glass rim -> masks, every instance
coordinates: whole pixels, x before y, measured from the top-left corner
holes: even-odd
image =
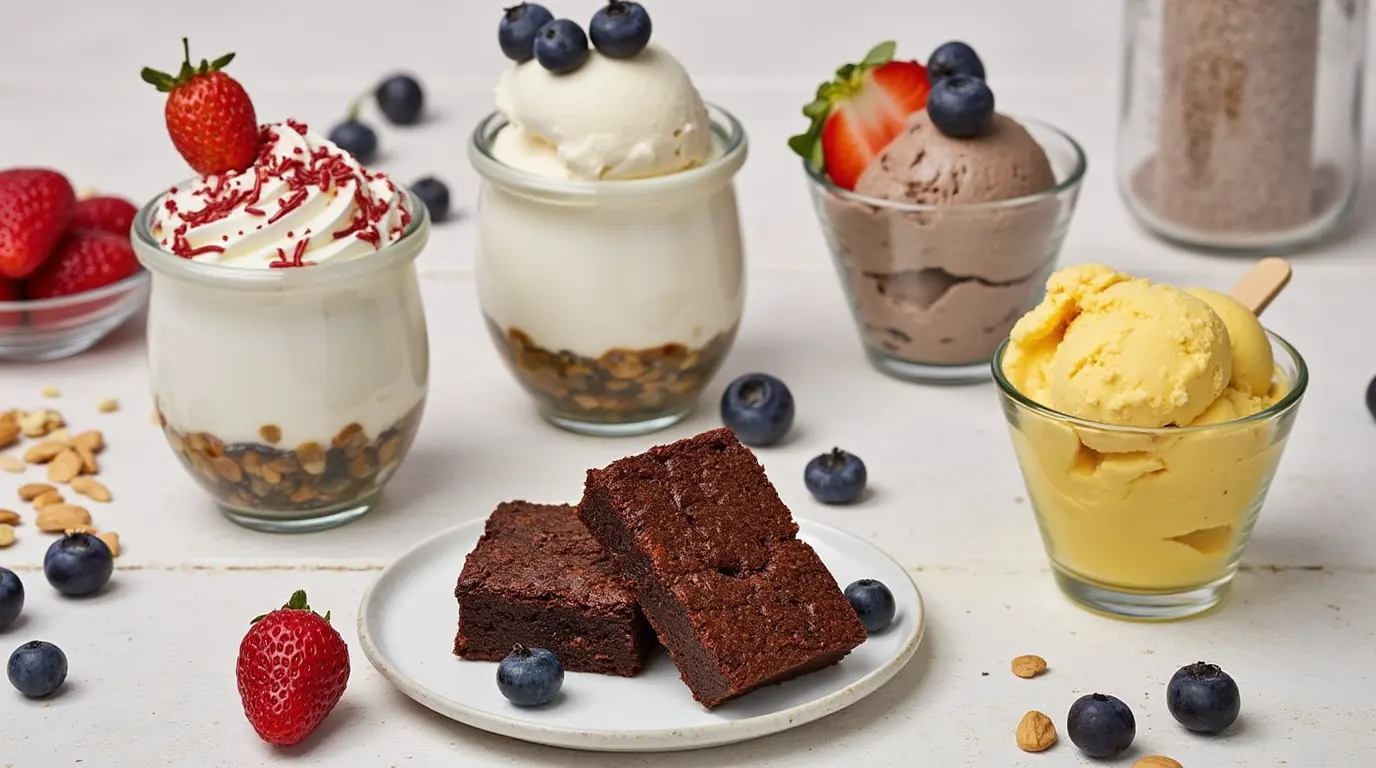
[[[403,201],[411,203],[411,220],[398,239],[379,248],[372,254],[335,263],[327,262],[299,269],[259,269],[229,266],[183,258],[166,249],[150,230],[154,212],[168,194],[164,190],[141,207],[131,226],[131,241],[145,272],[151,271],[195,282],[247,290],[280,291],[325,284],[348,279],[418,257],[429,237],[430,215],[422,200],[403,185],[394,181]]]
[[[704,102],[712,132],[723,141],[723,150],[720,155],[699,166],[666,175],[629,179],[570,179],[547,176],[516,168],[498,159],[492,151],[491,137],[511,122],[500,111],[494,110],[481,119],[470,134],[468,149],[470,162],[480,175],[522,189],[549,194],[580,197],[604,196],[610,194],[636,197],[666,189],[685,186],[726,173],[729,179],[743,165],[748,151],[748,139],[744,126],[731,112],[712,102]]]
[[[1056,197],[1080,186],[1087,172],[1088,162],[1087,154],[1077,140],[1066,132],[1046,122],[1020,116],[1006,115],[1024,126],[1030,125],[1053,135],[1066,144],[1075,158],[1075,163],[1068,175],[1046,190],[1028,195],[987,202],[938,204],[908,203],[863,195],[837,186],[822,172],[814,168],[808,159],[801,160],[804,171],[813,183],[839,198],[871,207],[896,210],[901,212],[920,213],[959,211],[999,210],[1025,206]]]
[[[1012,338],[1006,338],[998,346],[990,363],[994,379],[1002,395],[1019,406],[1046,418],[1083,428],[1112,433],[1166,437],[1234,429],[1243,426],[1270,421],[1296,406],[1307,390],[1309,375],[1306,363],[1296,348],[1283,338],[1268,329],[1263,329],[1268,339],[1281,347],[1294,363],[1295,376],[1290,388],[1277,402],[1254,414],[1237,419],[1217,423],[1179,427],[1136,427],[1103,423],[1066,414],[1036,402],[1017,389],[1004,375],[1001,363]]]
[[[150,277],[148,270],[140,265],[139,271],[114,283],[80,293],[42,299],[7,301],[0,301],[0,312],[14,312],[47,310],[69,308],[132,292],[149,281]]]

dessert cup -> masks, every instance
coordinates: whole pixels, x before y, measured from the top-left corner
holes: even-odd
[[[1002,372],[1006,342],[999,347],[991,366],[1024,480],[1056,581],[1071,599],[1085,608],[1115,617],[1144,620],[1179,619],[1207,611],[1224,599],[1274,476],[1309,380],[1303,358],[1290,344],[1268,331],[1278,372],[1290,388],[1275,404],[1250,417],[1206,425],[1149,429],[1117,426],[1078,419],[1039,405],[1018,391]]]
[[[1018,121],[1044,150],[1058,183],[1050,189],[1037,194],[984,203],[914,204],[869,197],[839,187],[804,161],[810,193],[869,360],[883,374],[913,382],[947,384],[987,381],[991,356],[1017,319],[1040,301],[1072,217],[1086,166],[1086,155],[1072,137],[1044,123],[1018,117]]]
[[[430,222],[424,205],[412,204],[413,220],[399,239],[362,258],[301,269],[251,269],[196,262],[170,253],[149,230],[160,195],[142,209],[132,231],[135,252],[152,277],[148,325],[148,349],[151,384],[161,425],[178,458],[226,516],[243,526],[266,531],[308,531],[340,525],[369,511],[407,453],[418,428],[428,387],[427,331],[414,261],[428,242]]]
[[[689,414],[731,347],[742,312],[745,289],[744,258],[733,178],[747,157],[746,134],[738,121],[724,110],[708,106],[719,153],[706,164],[666,176],[631,180],[587,181],[548,177],[518,170],[494,158],[490,142],[508,122],[497,112],[480,122],[471,138],[468,157],[482,178],[476,275],[480,304],[495,345],[518,383],[531,395],[543,417],[555,425],[579,433],[610,436],[643,434],[671,426]]]

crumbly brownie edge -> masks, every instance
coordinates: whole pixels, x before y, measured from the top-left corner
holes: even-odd
[[[712,656],[696,639],[691,623],[650,568],[647,558],[636,545],[622,518],[613,509],[609,499],[596,486],[595,473],[590,470],[583,500],[579,506],[579,517],[594,537],[607,549],[617,569],[625,574],[637,591],[641,608],[659,640],[669,653],[684,682],[697,700],[710,710],[732,696],[733,683],[720,673]]]
[[[471,593],[460,607],[460,621],[454,644],[454,654],[466,660],[501,661],[516,644],[545,648],[556,654],[567,671],[632,676],[641,671],[653,646],[653,637],[646,621],[639,613],[629,620],[609,615],[590,617],[584,612],[553,603],[535,604],[509,600],[502,595],[479,590]],[[483,617],[482,623],[473,619],[474,614]]]

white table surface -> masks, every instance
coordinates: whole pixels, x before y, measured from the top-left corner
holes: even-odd
[[[785,138],[800,126],[797,110],[819,78],[899,28],[908,54],[922,57],[940,39],[963,36],[981,46],[1003,110],[1049,118],[1082,139],[1091,166],[1062,262],[1096,260],[1156,278],[1227,288],[1247,262],[1174,251],[1135,230],[1117,197],[1112,179],[1119,3],[1064,0],[1024,3],[873,0],[866,14],[823,1],[662,0],[654,5],[657,38],[684,58],[707,94],[742,117],[754,144],[738,185],[751,267],[746,317],[725,370],[692,419],[660,435],[616,440],[577,437],[542,424],[502,367],[479,322],[471,271],[473,228],[462,221],[438,228],[420,266],[432,342],[432,391],[417,445],[376,513],[343,529],[281,537],[242,530],[219,517],[182,470],[149,420],[141,324],[136,320],[86,355],[43,365],[0,364],[0,408],[55,406],[77,428],[100,427],[108,438],[102,474],[116,501],[95,507],[97,525],[120,532],[124,550],[110,591],[97,600],[66,602],[45,586],[38,566],[49,539],[27,523],[0,562],[23,572],[29,594],[25,615],[0,643],[46,638],[64,647],[72,669],[64,694],[39,704],[0,689],[0,766],[499,765],[570,766],[824,766],[1089,765],[1066,740],[1045,755],[1025,755],[1014,747],[1013,730],[1025,709],[1042,709],[1061,725],[1071,700],[1088,691],[1112,692],[1133,706],[1139,726],[1133,757],[1160,751],[1190,766],[1359,766],[1376,750],[1376,516],[1376,428],[1362,405],[1362,390],[1376,369],[1372,194],[1364,194],[1350,228],[1327,245],[1294,257],[1295,279],[1266,321],[1302,349],[1313,371],[1311,389],[1228,607],[1203,619],[1168,625],[1129,624],[1092,616],[1068,604],[1053,585],[991,387],[931,388],[889,381],[866,366]],[[767,370],[789,381],[801,408],[792,437],[759,455],[794,511],[846,528],[883,546],[911,571],[926,599],[931,624],[917,658],[887,688],[844,712],[779,736],[703,752],[631,756],[568,752],[492,736],[434,716],[392,689],[361,656],[352,627],[361,592],[390,558],[444,526],[486,515],[498,500],[574,500],[586,468],[713,425],[722,383],[747,370]],[[180,34],[192,34],[193,55],[238,51],[232,70],[252,92],[262,120],[299,116],[324,129],[368,80],[393,68],[413,68],[430,86],[431,122],[414,130],[382,127],[383,169],[406,181],[432,171],[449,181],[457,207],[471,208],[477,184],[461,150],[467,131],[490,106],[490,83],[502,64],[492,39],[497,3],[237,3],[212,7],[176,0],[118,3],[6,3],[0,13],[0,167],[50,163],[77,183],[144,200],[187,173],[161,129],[161,98],[136,78],[139,65],[174,66]],[[259,742],[243,717],[234,683],[234,656],[249,618],[284,601],[295,588],[309,589],[314,606],[330,609],[352,652],[353,674],[343,701],[318,732],[299,747],[279,751]],[[1222,739],[1193,738],[1176,727],[1163,707],[1164,683],[1178,666],[1200,659],[1218,662],[1239,678],[1244,718]],[[869,464],[874,496],[856,507],[831,509],[811,501],[800,480],[805,460],[836,444],[855,451]],[[1052,671],[1033,682],[1012,677],[1008,660],[1023,652],[1043,655]],[[592,0],[562,0],[555,11],[584,19]],[[24,477],[0,473],[0,507],[9,496]],[[112,396],[124,403],[118,414],[98,414],[96,403]],[[56,402],[39,397],[46,385],[62,388]]]

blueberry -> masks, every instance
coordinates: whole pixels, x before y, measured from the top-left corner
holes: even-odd
[[[33,698],[46,697],[55,692],[65,681],[68,671],[67,656],[56,646],[46,641],[30,641],[15,649],[8,659],[7,672],[9,681],[20,693]]]
[[[87,533],[69,533],[53,543],[46,552],[43,565],[46,578],[53,587],[65,596],[85,596],[96,592],[108,582],[113,570],[113,556],[106,544],[94,535]]]
[[[1079,749],[1091,757],[1104,758],[1116,756],[1126,750],[1131,744],[1135,736],[1135,719],[1129,707],[1119,699],[1109,695],[1095,693],[1080,697],[1071,706],[1068,715],[1067,728],[1070,739]]]
[[[347,120],[336,125],[331,129],[328,136],[329,140],[343,150],[351,154],[359,163],[366,164],[372,161],[377,151],[378,145],[378,140],[374,131],[365,124],[355,120]]]
[[[0,630],[5,629],[15,621],[20,614],[24,604],[25,594],[22,582],[14,572],[8,569],[0,568]]]
[[[523,3],[506,9],[498,29],[499,44],[505,56],[519,64],[533,59],[536,35],[541,27],[554,20],[552,13],[543,6],[532,3]]]
[[[379,108],[391,123],[398,125],[413,125],[418,121],[422,112],[424,100],[424,94],[421,84],[411,75],[400,74],[389,77],[378,86],[375,92],[375,98]]]
[[[813,458],[806,466],[804,475],[805,485],[817,500],[829,504],[846,504],[854,502],[859,498],[867,483],[867,469],[859,457],[835,447],[833,450]]]
[[[526,648],[519,645],[500,662],[497,672],[497,684],[502,694],[513,703],[519,706],[538,706],[548,703],[561,689],[565,671],[555,655],[546,649],[538,648]]]
[[[788,387],[778,378],[762,373],[749,373],[736,378],[727,387],[722,396],[720,407],[723,424],[734,432],[742,443],[758,447],[771,445],[779,441],[791,428],[795,414],[794,400]]]
[[[593,44],[599,52],[611,58],[622,59],[631,58],[638,54],[647,46],[651,36],[652,26],[648,12],[640,3],[623,0],[611,0],[608,4],[597,11],[590,22],[589,33]]]
[[[1376,378],[1373,378],[1367,388],[1365,397],[1366,405],[1373,418],[1376,418]]]
[[[450,193],[448,188],[444,183],[433,177],[426,177],[417,181],[412,185],[411,190],[425,205],[433,221],[440,222],[448,218],[450,205]]]
[[[986,78],[984,66],[975,51],[968,44],[958,41],[953,41],[942,44],[928,58],[927,68],[929,80],[934,83],[952,75],[965,75],[983,80]]]
[[[1240,694],[1237,684],[1230,675],[1215,665],[1200,661],[1180,668],[1169,681],[1166,693],[1166,701],[1168,709],[1174,718],[1186,728],[1192,731],[1212,734],[1223,731],[1236,720],[1240,710]]]
[[[991,125],[994,112],[994,95],[983,80],[965,75],[956,74],[938,81],[934,84],[928,97],[927,110],[932,123],[945,135],[954,138],[974,138],[986,133]]]
[[[894,617],[896,608],[894,597],[891,592],[883,583],[873,579],[859,579],[845,588],[844,594],[869,633],[878,633],[889,627]]]
[[[589,56],[588,40],[583,30],[573,21],[566,19],[558,19],[547,23],[540,28],[534,43],[534,54],[541,66],[556,74],[567,74],[576,70],[584,64]]]

